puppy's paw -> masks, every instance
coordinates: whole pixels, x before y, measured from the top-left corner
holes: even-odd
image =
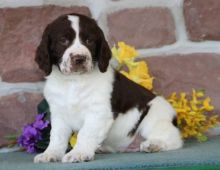
[[[163,151],[167,150],[166,143],[160,140],[149,140],[142,142],[140,145],[140,151],[144,152],[148,152],[149,153]]]
[[[54,162],[61,161],[63,155],[55,152],[45,152],[40,154],[39,154],[34,157],[34,163],[39,163]]]
[[[99,154],[103,153],[107,153],[114,152],[109,148],[111,147],[102,146],[100,147],[94,152]]]
[[[65,163],[80,162],[89,161],[94,159],[94,153],[84,152],[73,150],[70,151],[70,152],[65,155],[62,159],[62,162]]]

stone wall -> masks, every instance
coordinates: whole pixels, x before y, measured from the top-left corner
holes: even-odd
[[[61,14],[66,13],[75,12],[94,17],[105,33],[111,46],[118,41],[123,41],[136,47],[140,54],[140,58],[144,58],[148,63],[152,74],[155,78],[155,89],[168,96],[172,91],[191,91],[192,88],[201,89],[206,89],[207,94],[213,98],[213,103],[216,107],[216,111],[220,113],[220,28],[220,0],[114,0],[67,0],[63,1],[57,0],[1,0],[0,3],[0,105],[0,144],[5,142],[2,137],[7,134],[19,133],[23,124],[32,121],[36,111],[36,106],[43,97],[42,93],[44,79],[43,74],[38,68],[34,61],[35,50],[40,41],[43,30],[48,23]]]

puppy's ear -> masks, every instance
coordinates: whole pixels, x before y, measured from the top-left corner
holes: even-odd
[[[107,68],[108,68],[109,62],[111,58],[111,54],[112,56],[110,48],[106,40],[105,39],[104,35],[101,29],[100,30],[101,34],[101,38],[100,43],[98,47],[99,48],[98,51],[98,57],[97,55],[98,61],[98,66],[100,71],[102,72],[106,72]]]
[[[36,53],[35,60],[39,67],[41,69],[47,74],[45,75],[49,75],[51,73],[52,69],[52,63],[51,58],[49,54],[49,40],[48,31],[48,27],[47,27],[44,32],[42,38],[42,39],[38,47],[37,48]]]

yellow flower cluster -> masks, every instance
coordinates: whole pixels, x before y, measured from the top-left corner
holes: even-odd
[[[128,45],[123,42],[118,42],[118,49],[114,46],[111,51],[112,51],[113,58],[114,57],[115,57],[119,63],[120,64],[125,64],[130,61],[133,61],[134,58],[138,56],[138,54],[134,47]]]
[[[216,126],[220,123],[219,119],[217,115],[209,116],[207,115],[214,110],[214,106],[210,105],[211,99],[208,97],[205,98],[205,92],[201,90],[197,91],[193,89],[192,91],[192,95],[191,96],[186,94],[185,92],[181,92],[178,96],[175,92],[171,94],[171,95],[168,99],[168,100],[172,105],[175,109],[177,113],[177,124],[181,131],[182,136],[183,138],[187,138],[196,137],[199,141],[203,141],[207,140],[207,138],[204,133],[208,131],[207,130]]]
[[[148,67],[145,61],[134,61],[134,59],[138,56],[138,52],[136,51],[134,47],[128,45],[123,42],[118,42],[118,48],[115,47],[115,45],[112,49],[112,52],[113,56],[118,62],[120,67],[119,68],[124,65],[127,66],[128,70],[128,72],[127,72],[123,70],[120,71],[121,73],[131,80],[150,90],[152,90],[153,86],[153,77],[150,76]]]
[[[71,137],[70,138],[69,142],[71,147],[73,148],[75,146],[77,139],[77,133],[73,133]]]

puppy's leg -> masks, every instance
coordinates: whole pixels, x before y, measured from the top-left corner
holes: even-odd
[[[161,121],[156,124],[152,130],[148,135],[144,135],[142,132],[142,136],[146,139],[145,141],[141,143],[140,147],[140,151],[149,152],[155,152],[172,150],[177,149],[182,147],[182,141],[178,129],[175,127],[169,122],[161,120]]]
[[[42,153],[35,156],[34,161],[35,163],[44,162],[49,162],[60,161],[64,155],[66,151],[68,143],[69,138],[71,134],[71,129],[63,122],[61,118],[52,116],[51,123],[52,129],[51,127],[50,137],[50,141],[49,145],[46,150]]]
[[[96,150],[100,145],[106,137],[109,130],[113,122],[113,118],[112,117],[106,118],[105,114],[100,116],[97,114],[95,115],[91,115],[87,117],[85,121],[83,126],[79,132],[77,138],[77,142],[74,148],[68,153],[63,157],[62,162],[77,162],[88,161],[94,159],[94,155]]]
[[[172,150],[176,149],[181,148],[183,144],[179,130],[172,123],[172,121],[176,114],[173,108],[172,107],[164,98],[160,97],[157,97],[154,99],[149,103],[150,109],[147,115],[144,119],[141,125],[140,130],[141,135],[146,139],[146,141],[142,142],[140,146],[140,150],[146,152],[154,152]]]

